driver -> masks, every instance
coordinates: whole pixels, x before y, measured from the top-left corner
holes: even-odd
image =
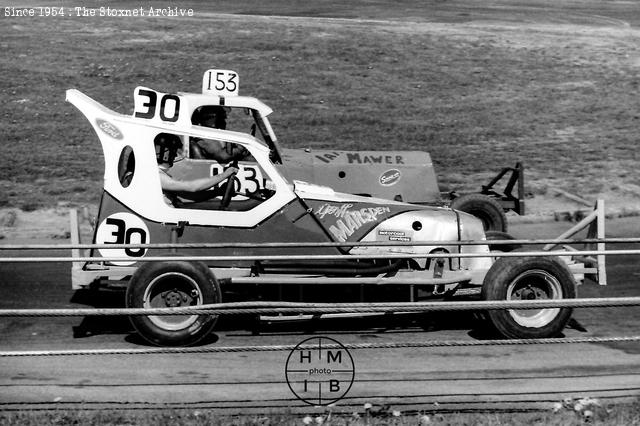
[[[198,138],[190,138],[190,157],[196,159],[213,159],[221,163],[226,163],[236,160],[241,160],[249,155],[248,151],[240,145],[226,143],[221,141]],[[224,130],[226,129],[226,120],[230,109],[222,106],[216,106],[208,105],[197,108],[192,117],[192,124],[197,125]]]
[[[177,135],[168,133],[160,133],[154,139],[155,152],[159,170],[161,186],[165,200],[168,204],[175,207],[182,206],[184,199],[193,202],[208,200],[220,194],[215,191],[206,191],[236,174],[239,170],[235,167],[227,167],[222,174],[190,180],[179,180],[172,177],[169,172],[172,167],[178,151],[182,146],[181,140]]]

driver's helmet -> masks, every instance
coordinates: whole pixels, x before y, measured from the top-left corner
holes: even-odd
[[[177,135],[168,133],[160,133],[154,138],[154,142],[156,157],[158,164],[166,163],[172,166],[178,151],[182,146],[181,139]]]
[[[219,129],[226,130],[226,121],[229,109],[222,106],[212,105],[205,105],[195,110],[195,111],[192,117],[192,124]]]

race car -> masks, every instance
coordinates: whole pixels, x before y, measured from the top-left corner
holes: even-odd
[[[288,179],[304,181],[330,187],[338,191],[360,195],[428,205],[449,205],[455,209],[472,214],[482,220],[484,228],[489,231],[507,232],[508,226],[505,212],[512,211],[521,215],[525,215],[524,188],[524,167],[520,162],[513,167],[505,167],[478,193],[441,192],[429,152],[419,151],[351,151],[336,149],[301,149],[281,148],[268,118],[272,110],[256,98],[239,96],[239,74],[229,70],[207,70],[202,77],[202,94],[180,94],[201,99],[204,94],[210,98],[187,112],[193,124],[204,125],[201,112],[207,108],[220,109],[224,117],[212,122],[218,129],[222,124],[226,129],[250,133],[269,147],[272,161]],[[203,160],[198,164],[191,162],[182,163],[178,168],[182,176],[199,176],[206,165],[207,156],[200,151],[197,145],[191,144],[191,148],[186,154],[187,158]],[[244,169],[238,179],[251,190],[258,190],[262,182],[248,169]],[[499,188],[505,180],[504,188]]]
[[[474,293],[485,299],[560,299],[576,297],[576,279],[604,272],[604,262],[588,265],[556,256],[495,258],[489,248],[482,222],[474,216],[445,207],[434,207],[337,192],[328,187],[287,178],[276,165],[275,137],[268,144],[249,133],[192,124],[192,112],[211,103],[214,96],[219,106],[250,105],[248,116],[266,116],[267,108],[256,100],[226,95],[222,87],[217,94],[169,94],[138,86],[134,92],[135,108],[133,116],[116,113],[75,89],[67,90],[66,97],[89,121],[100,140],[104,156],[104,185],[93,237],[95,247],[87,252],[91,260],[72,264],[72,289],[126,288],[126,306],[134,308],[197,306],[236,300],[289,301],[410,301]],[[233,159],[240,179],[226,179],[196,199],[169,197],[163,187],[159,162],[167,160],[161,148],[169,136],[173,142],[171,175],[176,179],[187,179],[199,170],[208,178],[222,173],[227,165],[189,157],[190,145],[202,140],[213,141],[223,150],[243,156],[241,160]],[[192,345],[201,341],[213,330],[217,317],[213,314],[131,316],[132,324],[142,337],[156,345]],[[551,337],[560,333],[571,316],[570,308],[529,310],[491,310],[487,314],[494,327],[507,338]],[[273,133],[265,120],[254,123],[267,138]],[[426,257],[430,254],[461,254],[450,258]],[[181,248],[134,245],[182,244]],[[226,88],[235,81],[227,75],[223,80]],[[158,255],[165,260],[145,261]],[[79,241],[73,226],[73,241]],[[467,245],[461,241],[479,241]]]

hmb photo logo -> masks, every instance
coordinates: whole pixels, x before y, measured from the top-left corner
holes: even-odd
[[[297,398],[311,405],[329,405],[343,398],[352,386],[355,375],[355,367],[353,359],[348,350],[339,342],[334,339],[320,336],[307,339],[301,342],[292,350],[287,359],[285,373],[288,386]]]

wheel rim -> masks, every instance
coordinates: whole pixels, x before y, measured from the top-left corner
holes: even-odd
[[[176,272],[168,272],[157,277],[146,287],[143,299],[143,308],[161,308],[194,306],[203,304],[202,293],[196,280],[187,275]],[[149,320],[157,326],[163,329],[172,331],[185,329],[197,321],[198,315],[163,315],[161,316],[148,316]]]
[[[555,276],[544,270],[531,270],[522,273],[512,280],[507,289],[506,300],[533,300],[556,299],[563,299],[562,287],[559,281]],[[520,310],[512,309],[508,311],[515,322],[524,327],[537,328],[542,327],[550,323],[560,312],[560,308],[549,308],[545,309],[522,309]]]

